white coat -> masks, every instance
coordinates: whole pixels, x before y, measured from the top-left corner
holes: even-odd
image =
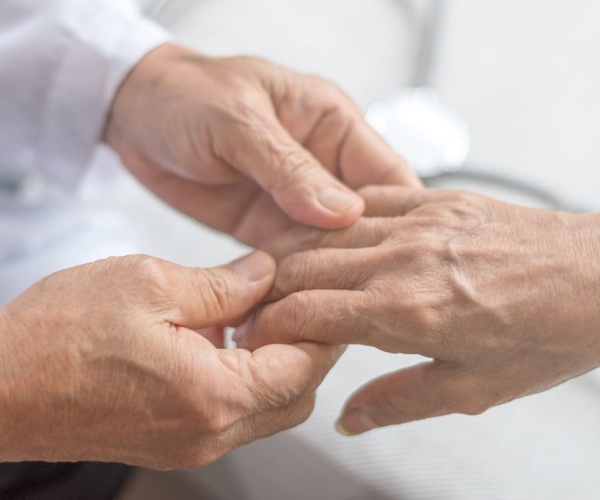
[[[131,248],[125,228],[113,218],[89,209],[75,209],[77,193],[93,159],[97,156],[105,121],[115,94],[126,75],[145,54],[169,38],[165,31],[142,16],[134,2],[126,0],[1,0],[0,5],[0,306],[36,280],[55,270],[110,254],[125,253]]]

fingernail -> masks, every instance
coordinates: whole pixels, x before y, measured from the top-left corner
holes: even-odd
[[[232,336],[232,340],[240,347],[244,347],[247,339],[252,330],[254,322],[254,314],[252,314],[247,320],[238,327]]]
[[[341,213],[346,211],[351,207],[361,201],[361,198],[354,194],[340,189],[336,187],[328,187],[321,191],[318,196],[318,200],[320,204],[329,210],[336,213]]]
[[[352,436],[363,433],[376,428],[377,426],[370,416],[361,408],[355,408],[344,413],[336,422],[335,427],[337,432],[345,436]]]
[[[274,263],[272,258],[263,252],[255,252],[235,261],[230,264],[231,268],[241,276],[251,282],[255,282],[260,281],[274,272]]]

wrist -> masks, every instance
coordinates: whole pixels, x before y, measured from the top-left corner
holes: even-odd
[[[187,50],[173,43],[165,43],[147,53],[132,69],[122,83],[113,100],[107,119],[103,137],[103,141],[118,153],[128,141],[142,131],[155,127],[156,116],[153,116],[155,111],[160,108],[161,100],[166,98],[170,100],[173,96],[168,95],[168,90],[164,91],[164,82],[169,76],[169,64],[173,59],[181,58],[182,51],[187,53]]]
[[[568,222],[568,232],[563,235],[564,240],[557,242],[559,246],[557,252],[562,253],[562,243],[566,243],[569,267],[564,279],[569,282],[572,298],[564,297],[564,307],[562,308],[571,319],[571,333],[580,332],[580,335],[588,336],[589,341],[588,348],[592,349],[600,366],[600,338],[595,333],[600,327],[600,214],[565,214],[564,216]]]

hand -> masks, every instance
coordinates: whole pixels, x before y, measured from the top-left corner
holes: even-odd
[[[298,74],[256,58],[207,58],[175,45],[166,44],[147,55],[127,78],[115,100],[105,135],[106,142],[116,150],[124,163],[138,179],[165,201],[201,222],[254,246],[292,224],[292,220],[326,229],[346,227],[359,218],[364,208],[363,200],[351,190],[370,184],[396,183],[417,186],[419,182],[406,165],[365,122],[355,104],[335,86],[317,77]]]
[[[412,190],[400,188],[370,188],[364,191],[369,216],[348,229],[332,232],[299,227],[269,246],[280,260],[272,303],[264,307],[235,334],[239,345],[252,348],[272,342],[295,342],[301,339],[321,342],[366,344],[393,353],[419,354],[433,359],[370,382],[350,398],[338,423],[341,433],[357,434],[377,427],[452,413],[477,414],[495,405],[548,388],[600,366],[600,309],[598,305],[600,294],[600,235],[598,215],[576,215],[514,206],[466,192]]]
[[[203,466],[235,447],[302,422],[311,412],[315,390],[340,353],[340,349],[308,342],[267,347],[251,353],[243,350],[220,350],[194,330],[238,323],[271,288],[275,267],[272,259],[261,252],[216,269],[191,269],[143,256],[110,259],[56,273],[35,285],[0,312],[0,461],[42,460],[47,461],[113,461],[161,469]]]

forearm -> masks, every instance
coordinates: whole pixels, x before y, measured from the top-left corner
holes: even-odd
[[[20,453],[16,448],[17,443],[24,441],[16,434],[14,414],[15,405],[11,398],[15,391],[11,382],[14,378],[11,360],[15,354],[12,350],[12,344],[10,340],[15,334],[16,327],[14,323],[10,318],[6,308],[0,308],[0,462],[7,462],[17,460]]]
[[[146,53],[169,38],[162,30],[140,16],[132,2],[120,0],[83,1],[79,0],[36,0],[25,2],[18,0],[6,0],[0,4],[0,158],[0,165],[7,166],[20,174],[39,169],[43,175],[70,187],[75,186],[100,139],[110,105],[120,84],[133,65]]]

